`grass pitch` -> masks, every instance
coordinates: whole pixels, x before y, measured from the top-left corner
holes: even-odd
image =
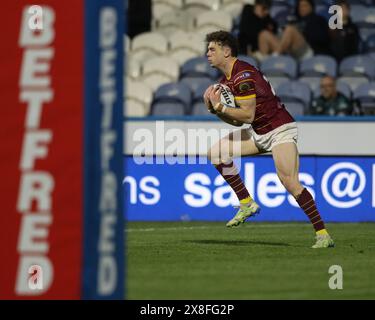
[[[336,244],[336,248],[320,249],[310,249],[315,240],[311,225],[307,223],[260,223],[248,222],[238,228],[227,229],[224,222],[133,222],[127,224],[126,230],[127,246],[127,299],[375,299],[375,223],[326,224],[328,229]],[[331,290],[328,285],[329,278],[333,275],[327,272],[331,265],[340,265],[343,270],[343,290]]]

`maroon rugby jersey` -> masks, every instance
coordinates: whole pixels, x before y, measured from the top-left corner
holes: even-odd
[[[268,81],[260,71],[246,62],[236,59],[233,64],[230,77],[229,79],[224,75],[220,82],[228,86],[234,95],[236,101],[247,99],[254,97],[256,98],[256,110],[254,120],[251,125],[254,130],[257,134],[264,134],[284,124],[295,121],[275,94],[273,89]]]

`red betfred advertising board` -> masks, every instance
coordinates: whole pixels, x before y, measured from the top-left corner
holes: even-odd
[[[18,0],[3,3],[3,27],[0,32],[2,41],[0,53],[1,131],[1,146],[0,169],[2,180],[0,192],[1,196],[0,235],[1,239],[0,250],[1,267],[0,278],[0,299],[64,299],[81,298],[81,285],[83,202],[83,127],[83,1],[62,1],[57,0],[38,3],[33,9],[34,1]]]

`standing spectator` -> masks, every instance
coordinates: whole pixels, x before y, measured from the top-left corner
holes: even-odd
[[[348,56],[353,55],[358,53],[359,39],[359,32],[357,27],[352,21],[350,17],[350,7],[349,3],[345,0],[339,0],[335,3],[342,7],[343,29],[330,29],[331,47],[331,51],[333,55],[339,63],[343,58]]]
[[[269,13],[272,2],[271,0],[255,0],[255,5],[246,4],[243,8],[241,16],[240,24],[239,39],[239,53],[249,55],[253,52],[257,51],[259,47],[258,40],[258,35],[262,30],[266,30],[274,34],[275,34],[277,30],[277,26],[276,22],[272,19]]]
[[[127,18],[128,20],[128,31],[127,33],[131,39],[132,38],[141,33],[151,31],[152,11],[152,7],[151,0],[128,0]]]
[[[297,0],[296,15],[291,17],[280,38],[268,32],[262,32],[259,36],[259,41],[262,45],[259,47],[260,57],[264,57],[271,53],[282,54],[289,54],[300,60],[308,58],[315,54],[325,54],[329,53],[329,38],[328,23],[323,17],[316,14],[315,11],[315,5],[313,0]]]
[[[353,111],[353,106],[349,99],[336,90],[336,83],[334,78],[330,76],[326,76],[321,79],[320,87],[321,89],[321,95],[313,100],[311,104],[310,110],[310,114],[315,115],[321,115],[340,116],[351,115]]]

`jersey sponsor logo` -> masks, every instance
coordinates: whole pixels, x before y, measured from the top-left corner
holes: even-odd
[[[234,80],[234,83],[245,79],[249,79],[251,77],[251,73],[249,72],[239,72],[241,73],[237,74]]]
[[[249,83],[245,82],[244,83],[240,83],[239,87],[239,91],[241,92],[245,92],[249,90],[251,87],[251,85]]]

